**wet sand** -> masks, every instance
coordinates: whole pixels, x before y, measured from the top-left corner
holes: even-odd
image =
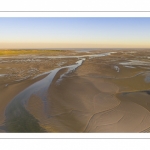
[[[5,132],[105,132],[103,133],[112,132],[149,132],[150,122],[149,90],[150,86],[149,77],[150,69],[149,65],[150,61],[148,57],[150,54],[148,50],[126,50],[114,51],[109,55],[95,57],[95,54],[100,54],[110,52],[110,50],[91,52],[89,54],[85,53],[69,52],[69,55],[72,56],[71,53],[80,57],[68,58],[49,58],[45,57],[45,59],[36,57],[35,56],[33,61],[28,61],[32,58],[24,58],[24,62],[19,64],[14,62],[18,61],[18,58],[9,58],[1,58],[0,68],[4,68],[0,70],[0,74],[10,74],[6,76],[0,77],[1,84],[0,85],[0,103],[1,101],[0,110],[1,115],[0,120],[1,126],[4,126]],[[20,124],[28,118],[30,120],[25,128],[15,127],[14,118],[9,117],[13,120],[11,122],[7,121],[5,112],[8,105],[14,97],[26,88],[42,79],[47,77],[51,70],[62,67],[63,66],[65,67],[59,70],[52,81],[46,92],[42,97],[37,94],[33,93],[24,105],[20,102],[15,105],[21,115],[15,115],[15,122],[18,123],[19,117],[25,117]],[[65,66],[74,65],[77,61],[83,59],[81,58],[86,57],[81,66],[70,72],[68,70]],[[12,70],[6,68],[11,65],[16,69]],[[32,65],[32,71],[29,71],[29,64]],[[44,73],[48,73],[40,77],[39,75]],[[43,96],[47,98],[43,102]],[[22,79],[27,76],[29,76],[29,78]],[[36,59],[41,60],[37,63]],[[86,56],[94,54],[94,56]],[[24,74],[21,73],[24,69]],[[20,76],[16,75],[20,73]],[[20,79],[24,80],[16,81]],[[22,109],[18,109],[19,106]],[[34,125],[36,128],[34,131]]]
[[[1,113],[0,118],[0,124],[3,124],[5,119],[5,114],[4,114],[6,107],[15,96],[19,93],[25,89],[29,86],[45,77],[47,75],[43,75],[43,76],[37,78],[33,80],[23,81],[18,83],[12,84],[8,86],[4,87],[6,86],[1,86],[0,95],[0,115]]]

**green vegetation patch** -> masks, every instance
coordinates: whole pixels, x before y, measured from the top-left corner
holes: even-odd
[[[66,53],[68,51],[62,50],[0,50],[0,56],[8,56],[23,55],[38,55],[36,54],[41,55],[46,55],[44,54],[49,55],[58,55]]]

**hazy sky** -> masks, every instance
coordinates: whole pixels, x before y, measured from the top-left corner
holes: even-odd
[[[150,48],[150,18],[0,18],[0,48],[6,48],[4,49],[11,48]]]

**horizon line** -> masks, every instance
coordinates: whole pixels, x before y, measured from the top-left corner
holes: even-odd
[[[149,49],[150,47],[146,48],[144,47],[138,48],[140,47],[133,47],[135,48],[131,47],[125,47],[127,48],[121,47],[111,47],[113,48],[107,47],[89,47],[91,48],[87,47],[82,48],[84,47],[79,48],[81,47],[76,48],[72,47],[73,48],[61,48],[57,47],[59,48],[0,48],[1,50],[6,49],[86,49],[84,48],[89,49],[130,49],[128,48],[132,49],[136,49],[134,48],[139,49]]]
[[[129,48],[131,47],[125,48],[118,48],[120,47],[112,48],[88,48],[84,47],[86,48],[11,48],[13,49],[9,48],[0,48],[0,50],[63,50],[67,49],[65,50],[74,49],[150,49],[150,47],[148,48],[135,48],[137,47],[133,48]]]

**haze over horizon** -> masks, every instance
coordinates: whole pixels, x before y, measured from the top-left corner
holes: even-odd
[[[149,43],[150,35],[150,29],[149,31],[150,23],[150,18],[25,18],[0,18],[0,49],[27,49],[36,48],[40,49],[45,48],[88,48],[150,48],[150,41]]]

